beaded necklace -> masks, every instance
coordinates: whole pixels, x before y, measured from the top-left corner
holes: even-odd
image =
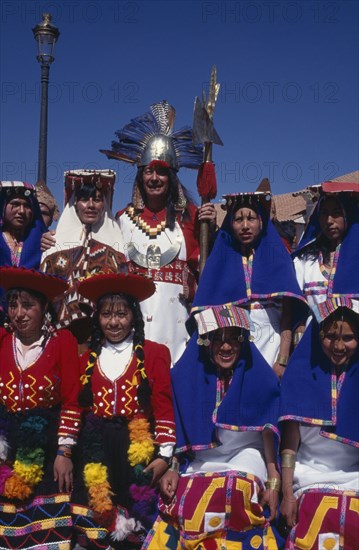
[[[12,242],[6,232],[3,232],[3,236],[8,247],[9,247],[11,255],[11,264],[14,266],[19,267],[22,250],[23,246],[23,242],[18,242],[13,236],[12,238]]]
[[[244,273],[245,278],[246,290],[247,298],[251,298],[251,283],[252,273],[253,259],[254,255],[253,252],[249,255],[248,259],[247,257],[243,255],[242,258]]]
[[[229,369],[229,372],[222,373],[220,369],[217,369],[216,393],[216,402],[214,412],[213,410],[212,420],[215,425],[218,409],[225,395],[232,380],[233,376],[233,369]]]
[[[332,365],[331,382],[331,391],[333,418],[333,423],[336,424],[337,420],[337,405],[340,393],[345,378],[346,372],[346,368],[341,372],[339,376],[337,376],[336,369],[334,365]]]
[[[335,251],[333,262],[330,272],[325,268],[322,252],[320,251],[318,256],[320,269],[322,274],[328,282],[328,294],[331,294],[334,282],[334,279],[338,263],[339,255],[340,251],[341,243],[339,243]]]
[[[144,233],[150,238],[154,238],[160,234],[166,229],[167,225],[167,220],[164,220],[158,223],[155,227],[151,227],[148,223],[143,220],[140,215],[135,213],[135,210],[133,206],[127,206],[126,212],[129,217],[134,224]]]

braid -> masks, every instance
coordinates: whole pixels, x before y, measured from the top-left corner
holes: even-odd
[[[94,367],[96,363],[98,356],[96,352],[91,351],[89,357],[85,370],[85,374],[81,376],[81,380],[83,387],[79,395],[78,402],[81,407],[90,407],[93,403],[93,397],[91,379],[93,372]]]
[[[141,348],[141,352],[139,349],[138,351],[141,355],[139,358],[143,363],[144,359],[144,355],[143,346],[145,338],[144,327],[144,323],[142,313],[140,309],[140,306],[137,300],[133,304],[132,311],[134,319],[134,329],[133,344],[135,349],[138,344]]]
[[[80,406],[85,407],[89,407],[93,404],[92,381],[92,375],[97,359],[101,352],[103,336],[99,323],[99,310],[97,310],[94,315],[93,320],[93,327],[89,349],[90,349],[90,355],[85,370],[85,374],[81,376],[81,381],[83,386],[78,399]]]
[[[100,356],[103,339],[103,335],[99,322],[99,313],[97,309],[93,317],[93,325],[90,343],[89,347],[91,351],[97,354],[98,356],[99,354]]]
[[[132,312],[134,317],[134,328],[133,345],[137,360],[137,367],[141,375],[141,380],[137,390],[138,401],[141,408],[145,411],[149,411],[151,407],[150,400],[151,394],[151,390],[146,372],[144,363],[145,357],[143,346],[145,339],[143,316],[137,299],[133,304]]]

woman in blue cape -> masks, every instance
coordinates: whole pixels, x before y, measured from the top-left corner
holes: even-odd
[[[279,488],[279,474],[276,468],[275,437],[275,421],[279,397],[279,381],[253,344],[248,341],[249,323],[247,312],[234,306],[217,309],[217,328],[203,338],[193,335],[182,357],[171,371],[177,435],[176,457],[170,469],[161,480],[160,516],[149,535],[144,547],[152,550],[160,548],[181,549],[240,548],[262,548],[266,545],[273,549],[277,547],[269,522],[275,515]],[[264,503],[269,505],[270,517],[266,518],[263,509]],[[261,391],[257,391],[259,378],[261,382]],[[182,472],[179,477],[179,464]]]
[[[339,294],[352,298],[359,298],[359,277],[354,275],[359,272],[359,212],[356,189],[359,185],[334,182],[325,182],[319,190],[320,194],[317,204],[309,220],[308,225],[296,250],[293,254],[295,270],[298,282],[306,298],[314,316],[316,316],[319,304]],[[297,331],[300,335],[311,318],[304,319]]]
[[[35,194],[35,190],[33,186],[26,183],[15,181],[2,181],[0,184],[0,266],[12,266],[38,269],[41,257],[40,242],[42,233],[46,230]]]
[[[35,195],[35,190],[33,186],[27,183],[16,181],[2,181],[0,184],[0,267],[5,266],[11,266],[38,269],[41,257],[40,242],[42,234],[46,231],[38,202]],[[0,305],[0,318],[3,319],[3,309]],[[0,287],[0,298],[3,297],[3,291]]]
[[[280,419],[283,424],[281,457],[283,496],[281,511],[290,531],[287,540],[287,548],[293,549],[300,548],[313,549],[330,548],[334,550],[341,548],[354,550],[359,547],[358,520],[359,498],[359,429],[358,425],[359,411],[359,356],[358,352],[359,330],[359,315],[353,310],[354,302],[347,297],[324,301],[319,308],[322,320],[320,325],[314,319],[293,353],[282,381]]]
[[[255,192],[230,195],[226,196],[228,214],[224,221],[202,275],[193,304],[192,314],[196,316],[200,313],[199,332],[203,334],[212,323],[211,307],[231,303],[239,304],[248,309],[251,321],[251,337],[262,355],[279,376],[283,374],[290,352],[292,328],[292,313],[294,302],[298,304],[305,302],[296,279],[292,261],[283,243],[269,218],[270,204],[270,193]]]

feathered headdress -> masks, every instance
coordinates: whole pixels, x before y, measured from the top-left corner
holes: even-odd
[[[167,163],[169,167],[177,170],[181,167],[198,168],[202,161],[202,147],[193,145],[192,138],[192,130],[188,127],[184,127],[173,133],[173,128],[175,120],[175,110],[165,99],[162,102],[151,105],[150,111],[133,119],[123,128],[115,133],[119,141],[112,141],[112,150],[99,150],[109,158],[123,161],[140,166],[145,166],[156,160]]]

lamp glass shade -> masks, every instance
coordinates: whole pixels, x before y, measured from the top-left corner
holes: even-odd
[[[51,14],[45,13],[42,16],[42,22],[34,27],[33,32],[38,45],[38,54],[37,58],[40,63],[45,64],[51,64],[54,60],[54,47],[58,37],[60,33],[56,27],[51,23]]]

